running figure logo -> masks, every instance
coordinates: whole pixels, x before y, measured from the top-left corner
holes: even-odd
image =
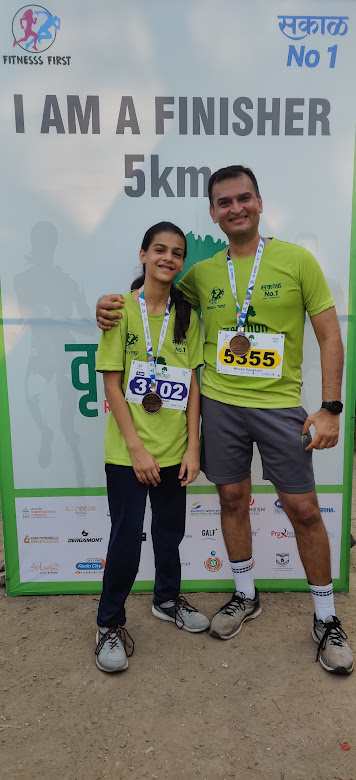
[[[130,347],[135,345],[136,344],[138,340],[138,336],[132,333],[128,332],[126,338],[126,347]]]
[[[19,46],[26,51],[35,52],[42,52],[49,48],[54,42],[57,32],[60,28],[60,18],[52,14],[42,6],[32,4],[23,7],[15,14],[12,24],[12,29],[14,40],[13,46]]]
[[[209,301],[211,304],[215,304],[221,299],[224,294],[224,290],[220,288],[214,288],[210,291],[209,296]]]

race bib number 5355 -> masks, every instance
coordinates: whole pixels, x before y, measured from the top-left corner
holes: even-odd
[[[248,333],[244,334],[250,339],[251,348],[247,355],[243,356],[235,356],[230,349],[230,341],[235,334],[230,331],[219,331],[218,335],[217,356],[217,372],[226,374],[266,378],[280,378],[282,374],[284,343],[284,334],[264,334]]]

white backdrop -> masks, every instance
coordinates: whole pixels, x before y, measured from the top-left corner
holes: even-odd
[[[204,185],[207,170],[238,162],[253,167],[263,197],[262,234],[305,245],[318,257],[335,299],[346,349],[348,335],[350,244],[354,158],[355,98],[355,4],[349,0],[339,3],[323,0],[286,2],[183,0],[179,2],[103,0],[99,3],[63,0],[47,9],[34,4],[20,7],[10,0],[0,10],[1,75],[3,83],[0,111],[2,130],[1,283],[6,358],[1,411],[3,421],[10,418],[11,440],[2,455],[2,487],[9,497],[4,506],[9,592],[26,592],[26,583],[45,583],[37,565],[58,564],[58,573],[46,573],[46,582],[68,582],[75,590],[79,577],[95,584],[103,569],[75,571],[75,564],[91,556],[104,560],[109,528],[104,494],[103,441],[106,419],[102,380],[92,374],[99,334],[93,318],[97,298],[103,293],[126,292],[135,273],[141,239],[148,225],[169,218],[190,234],[188,265],[219,250],[223,235],[210,219]],[[346,555],[340,573],[341,526],[347,536],[350,497],[343,479],[352,452],[344,439],[344,417],[338,449],[315,454],[315,472],[332,537],[333,573],[341,586],[347,584]],[[261,528],[254,537],[255,574],[267,585],[275,581],[302,588],[303,573],[291,537],[286,548],[270,532],[289,523],[275,515],[275,495],[267,489],[252,496],[261,508]],[[226,557],[219,530],[214,545],[199,538],[200,530],[220,527],[215,493],[191,492],[189,500],[214,510],[213,520],[188,511],[187,535],[182,547],[183,579],[209,585],[230,575],[224,568]],[[310,411],[319,408],[321,393],[318,346],[308,320],[304,351],[302,403]],[[88,544],[67,541],[71,532],[67,504],[87,506],[90,502],[98,508],[88,523],[75,520],[73,534],[86,532],[102,541]],[[28,28],[35,31],[50,18],[49,37],[40,37],[35,52],[33,35],[14,45],[29,21],[19,22],[30,9],[37,22]],[[151,581],[153,576],[151,544],[145,542],[138,580]],[[253,484],[260,492],[264,485],[258,455],[253,461]],[[31,516],[32,508],[44,506],[55,513],[55,518]],[[22,539],[52,535],[60,541],[36,544]],[[12,449],[13,487],[5,476]],[[223,564],[209,569],[205,563],[214,553]],[[276,564],[276,556],[288,552],[290,564]],[[202,475],[196,483],[207,490],[208,483]],[[354,392],[350,377],[347,393]]]

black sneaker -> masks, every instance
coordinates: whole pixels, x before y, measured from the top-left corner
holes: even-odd
[[[229,639],[235,636],[241,629],[244,622],[253,619],[261,614],[261,610],[258,591],[255,589],[254,599],[246,598],[244,593],[236,591],[228,603],[223,606],[213,617],[211,622],[210,635],[223,639]]]
[[[347,637],[346,633],[342,629],[341,623],[336,616],[328,616],[325,621],[317,620],[314,613],[314,622],[312,634],[314,640],[319,643],[316,660],[319,660],[324,669],[332,673],[339,674],[348,674],[352,672],[354,667],[353,657],[351,649],[346,641]]]

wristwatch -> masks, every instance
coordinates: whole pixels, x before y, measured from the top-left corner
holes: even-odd
[[[341,413],[343,409],[343,405],[342,402],[338,401],[331,401],[329,402],[323,402],[321,408],[324,408],[334,415],[337,415]]]

